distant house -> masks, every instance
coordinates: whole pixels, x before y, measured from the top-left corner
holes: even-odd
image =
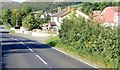
[[[102,25],[111,26],[118,26],[119,23],[120,25],[120,20],[118,20],[120,17],[120,7],[106,7],[102,12],[98,11],[94,12],[96,11],[93,12],[94,20],[99,21],[100,21],[104,24]]]
[[[58,9],[58,12],[51,16],[51,20],[50,24],[54,25],[55,28],[55,24],[57,28],[61,28],[60,27],[62,23],[64,18],[69,17],[69,14],[74,10],[71,10],[71,7],[66,8],[68,9],[63,9],[63,11],[60,6]],[[78,16],[79,15],[87,19],[89,19],[89,17],[85,14],[79,10],[78,9],[74,9],[75,15]]]
[[[103,17],[103,21],[104,23],[108,23],[113,26],[117,26],[120,22],[118,20],[120,17],[120,7],[108,7],[104,9],[101,13],[101,14]]]
[[[44,18],[43,19],[48,17],[46,16],[48,15],[44,14],[40,16],[40,18]]]

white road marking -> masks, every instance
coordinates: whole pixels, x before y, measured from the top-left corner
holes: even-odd
[[[47,65],[47,63],[38,55],[36,55],[43,63]]]
[[[12,38],[13,39],[17,41],[20,41],[18,39]]]
[[[66,53],[54,47],[51,47],[54,49],[62,53],[71,57],[75,59],[88,65],[100,70],[99,68],[88,63],[84,61],[74,57],[69,55]]]
[[[27,46],[28,49],[32,52],[33,52],[33,50]]]
[[[43,63],[47,65],[47,61],[46,63],[40,56],[36,54],[36,55]],[[33,52],[33,50],[27,46],[28,49],[32,52]],[[22,45],[26,46],[25,43],[21,42],[19,43],[24,44]],[[17,41],[20,41],[18,39],[12,38],[13,39]]]
[[[68,54],[54,47],[51,47],[54,49],[58,51],[67,55],[68,55]]]
[[[26,44],[22,42],[19,43],[22,43],[24,45]]]

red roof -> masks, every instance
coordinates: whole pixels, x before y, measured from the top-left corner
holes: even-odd
[[[120,12],[120,7],[111,7],[112,10],[116,12]]]

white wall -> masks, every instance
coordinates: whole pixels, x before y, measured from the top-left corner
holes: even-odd
[[[114,16],[114,22],[118,25],[120,25],[120,16]]]
[[[54,22],[58,22],[57,19],[57,17],[54,17]]]
[[[89,19],[89,17],[85,14],[81,12],[78,10],[74,11],[77,13],[77,17],[79,15],[87,19]]]
[[[54,22],[54,17],[51,17],[51,22]]]

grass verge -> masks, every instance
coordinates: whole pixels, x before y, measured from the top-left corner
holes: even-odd
[[[12,34],[16,32],[14,30],[10,30],[10,25],[9,25],[5,23],[2,24],[6,27],[5,28],[10,32],[8,33],[12,33]]]

